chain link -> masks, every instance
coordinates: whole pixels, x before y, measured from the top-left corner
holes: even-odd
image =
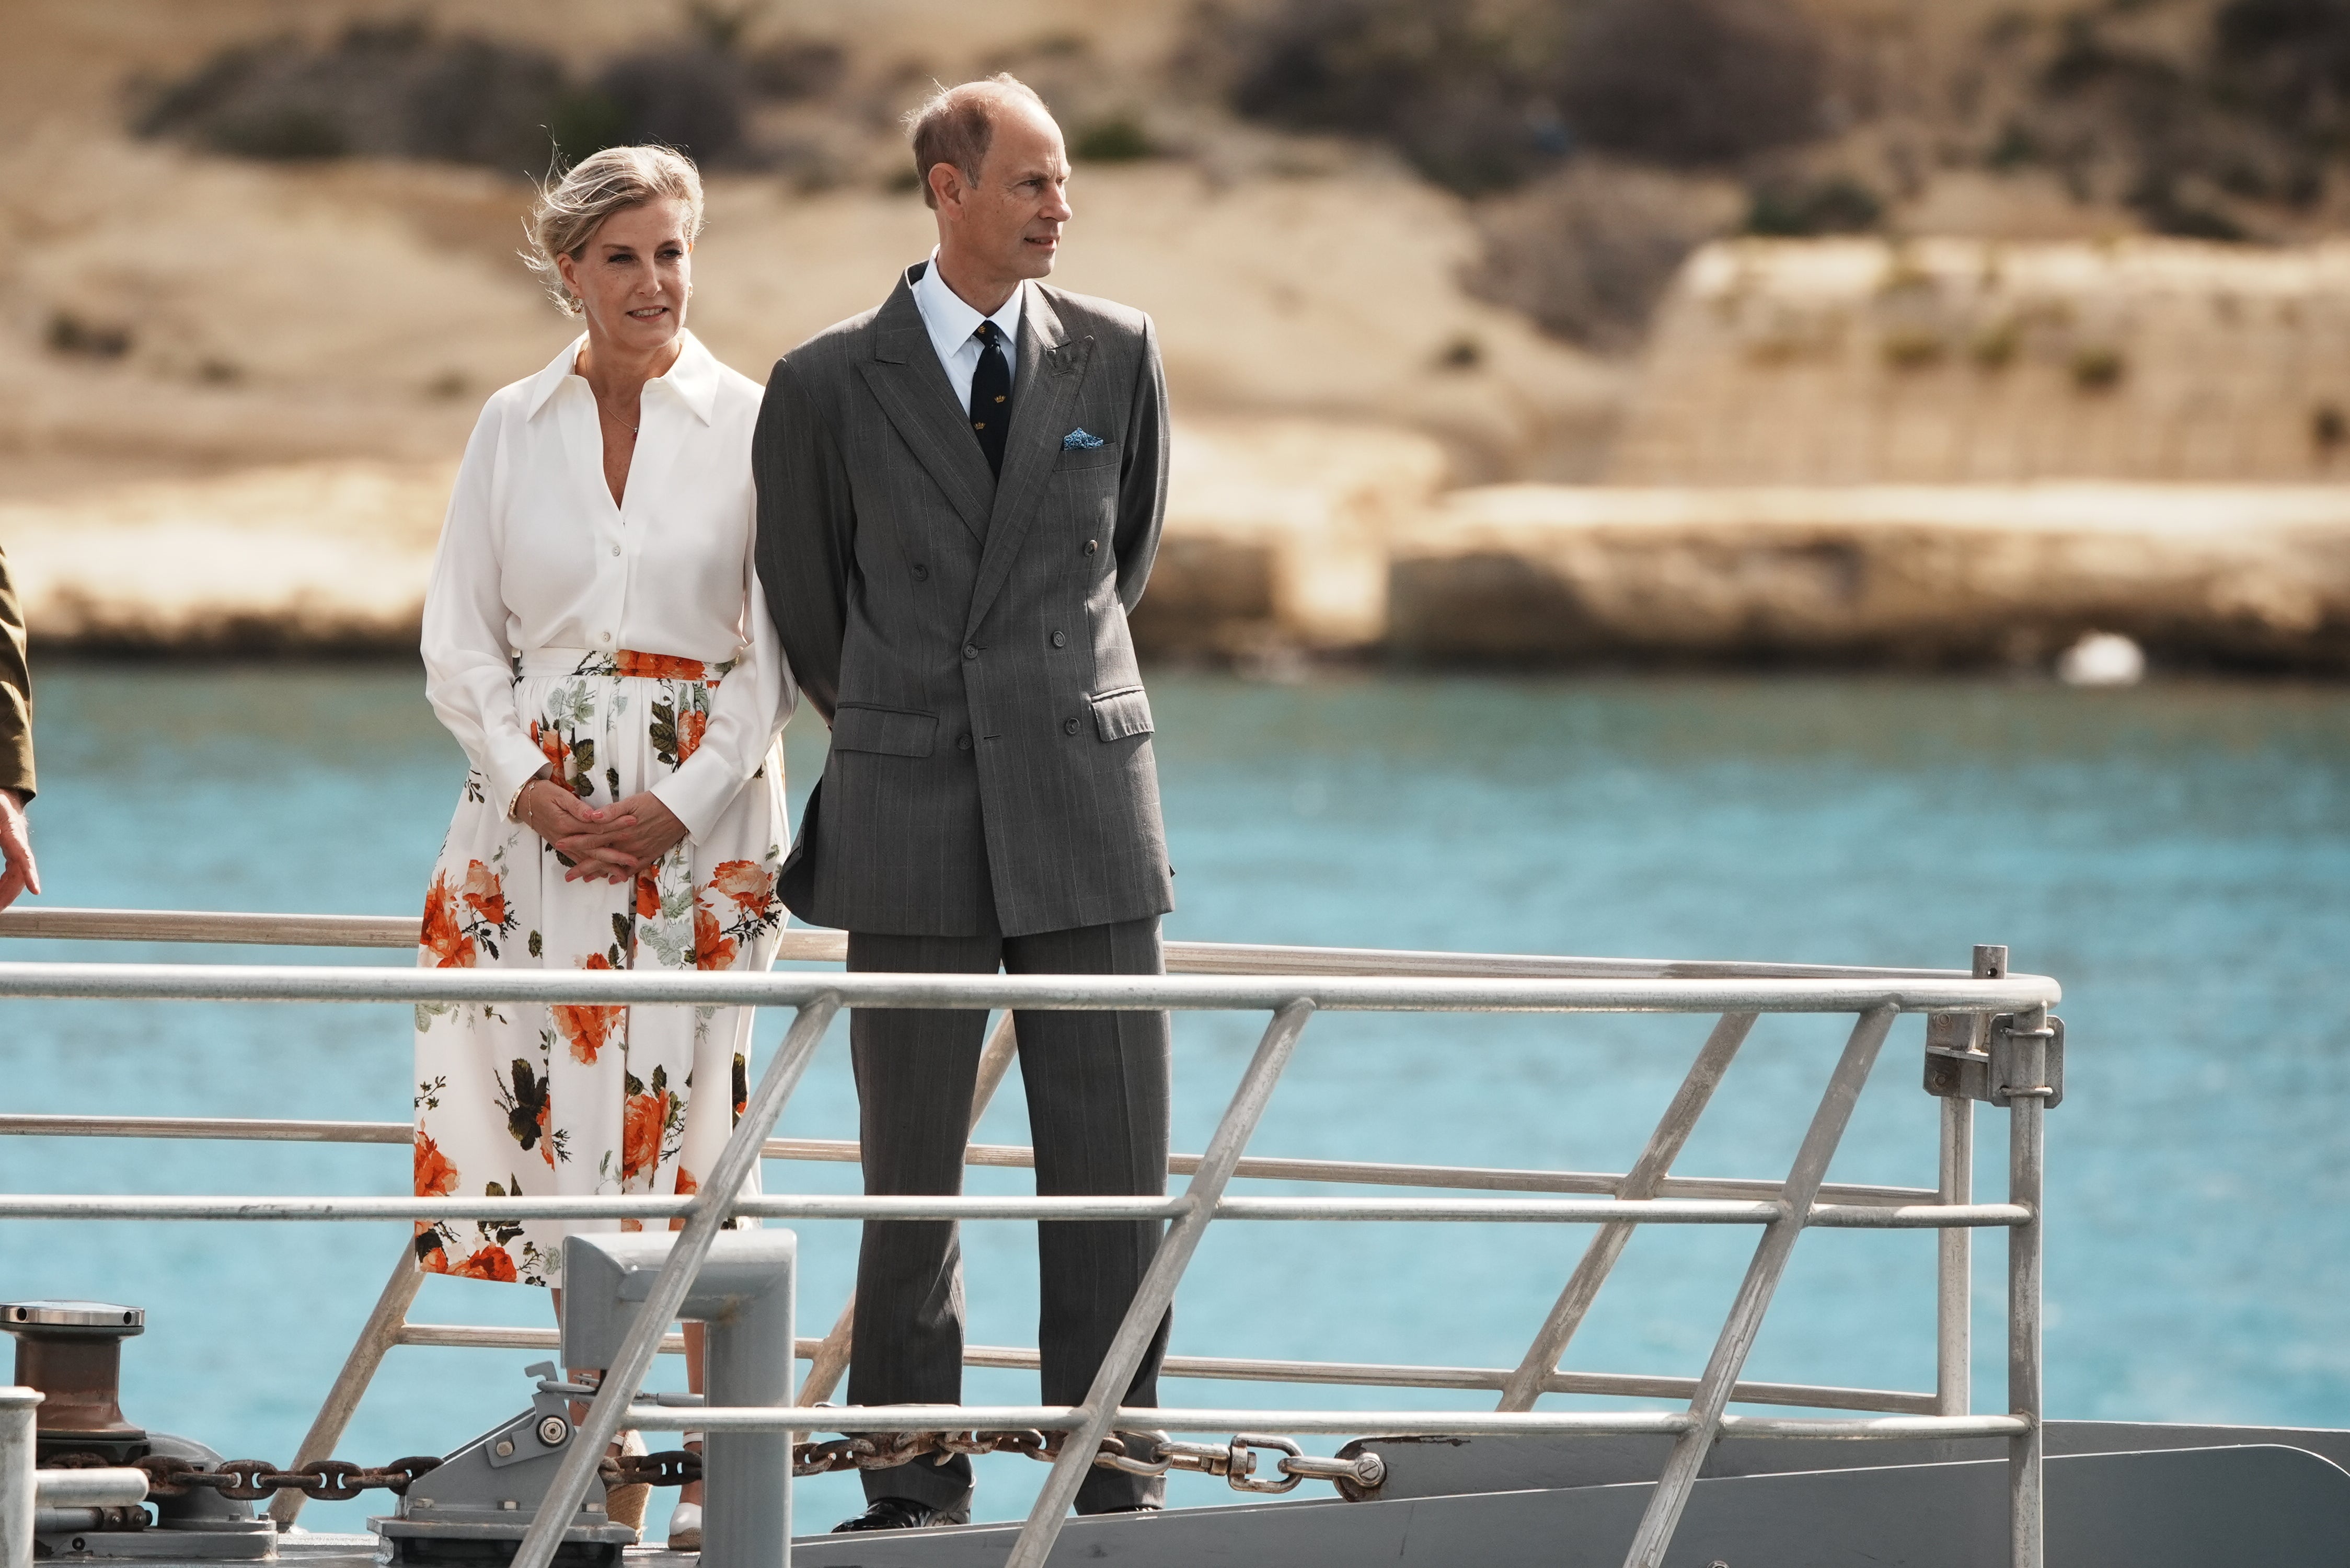
[[[1093,1461],[1098,1467],[1149,1477],[1182,1469],[1223,1479],[1237,1491],[1286,1493],[1306,1479],[1329,1480],[1350,1497],[1368,1496],[1384,1481],[1384,1464],[1377,1454],[1357,1452],[1328,1459],[1306,1456],[1285,1437],[1240,1433],[1223,1444],[1183,1442],[1155,1430],[1108,1435]],[[226,1459],[209,1469],[182,1458],[155,1455],[130,1461],[147,1473],[151,1498],[178,1498],[201,1486],[233,1501],[259,1501],[290,1490],[322,1501],[350,1501],[375,1488],[403,1495],[413,1480],[442,1464],[434,1456],[411,1456],[375,1469],[329,1459],[283,1470],[262,1459]],[[925,1457],[939,1464],[947,1457],[1009,1453],[1048,1463],[1058,1460],[1064,1445],[1061,1436],[1031,1429],[965,1430],[863,1434],[795,1444],[793,1450],[793,1475],[806,1477],[852,1469],[888,1469]],[[607,1489],[626,1485],[683,1486],[702,1480],[702,1457],[681,1449],[639,1456],[605,1457],[598,1474]],[[101,1454],[61,1454],[42,1460],[50,1469],[92,1468],[116,1463]],[[1273,1477],[1258,1479],[1259,1452],[1276,1453]]]
[[[1223,1444],[1179,1442],[1161,1431],[1108,1434],[1094,1460],[1095,1466],[1142,1476],[1160,1476],[1175,1469],[1223,1479],[1236,1490],[1258,1493],[1287,1493],[1307,1479],[1329,1480],[1357,1501],[1375,1492],[1385,1479],[1385,1463],[1377,1454],[1357,1452],[1329,1459],[1304,1455],[1295,1443],[1278,1436],[1243,1432]],[[889,1469],[926,1457],[935,1464],[949,1456],[1013,1453],[1043,1462],[1057,1461],[1064,1445],[1061,1437],[1030,1429],[966,1430],[863,1434],[795,1444],[793,1452],[793,1475],[806,1477],[850,1470]],[[702,1458],[689,1450],[604,1459],[599,1470],[607,1487],[639,1483],[666,1487],[702,1480]],[[1259,1479],[1260,1452],[1278,1454],[1268,1476]]]
[[[147,1474],[151,1497],[174,1498],[187,1495],[192,1487],[209,1488],[229,1501],[260,1501],[285,1490],[298,1490],[317,1501],[351,1501],[369,1490],[381,1489],[403,1495],[415,1479],[441,1465],[439,1457],[407,1456],[380,1469],[366,1469],[347,1461],[326,1459],[285,1470],[264,1459],[227,1459],[210,1469],[178,1457],[150,1455],[129,1462]],[[90,1468],[116,1463],[102,1455],[69,1452],[42,1460],[45,1467],[65,1469]]]

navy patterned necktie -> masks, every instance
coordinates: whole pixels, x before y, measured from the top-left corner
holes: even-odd
[[[973,333],[983,347],[972,385],[970,413],[972,426],[993,473],[1000,478],[1010,416],[1011,369],[1004,348],[1004,335],[992,320],[983,320]]]

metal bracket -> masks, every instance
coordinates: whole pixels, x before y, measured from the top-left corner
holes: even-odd
[[[2015,1013],[1991,1014],[1939,1014],[1929,1016],[1923,1087],[1936,1097],[1973,1099],[2002,1107],[2010,1107],[2017,1097],[2039,1097],[2045,1108],[2054,1108],[2064,1097],[2064,1021],[2052,1013],[2043,1031],[2017,1031]],[[2022,1045],[2033,1039],[2045,1041],[2044,1073],[2039,1084],[2026,1085],[2021,1067]]]

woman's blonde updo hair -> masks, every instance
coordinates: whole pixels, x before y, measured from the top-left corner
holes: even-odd
[[[523,255],[527,265],[539,276],[557,307],[568,317],[580,314],[580,303],[564,283],[555,259],[561,254],[577,257],[603,222],[614,213],[665,197],[682,201],[687,206],[686,238],[697,239],[703,226],[703,188],[693,161],[670,148],[653,145],[607,148],[583,160],[556,181],[540,188],[539,200],[524,225],[530,247]]]

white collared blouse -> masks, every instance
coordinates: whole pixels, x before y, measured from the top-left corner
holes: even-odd
[[[798,697],[754,571],[755,502],[749,448],[763,394],[756,384],[723,365],[688,331],[681,351],[671,370],[643,387],[639,432],[622,504],[615,505],[602,473],[602,441],[593,391],[574,369],[584,334],[536,375],[502,389],[489,399],[466,446],[426,595],[421,644],[429,699],[505,813],[547,760],[528,734],[513,696],[517,656],[546,650],[609,655],[624,650],[735,664],[712,694],[710,722],[697,751],[652,791],[698,839],[770,753]]]

